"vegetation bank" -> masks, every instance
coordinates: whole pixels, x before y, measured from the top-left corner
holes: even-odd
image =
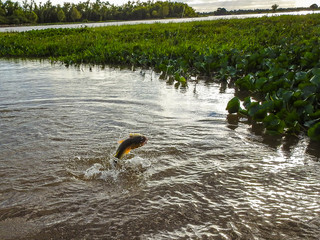
[[[302,131],[306,132],[312,140],[320,140],[320,14],[311,14],[304,16],[291,16],[267,17],[252,19],[240,19],[169,24],[147,24],[93,28],[71,29],[55,29],[17,33],[0,33],[0,57],[45,58],[49,58],[54,61],[61,61],[68,65],[85,63],[96,64],[121,64],[152,68],[170,74],[181,84],[185,84],[190,75],[199,76],[206,75],[216,80],[234,82],[237,89],[241,91],[243,97],[236,97],[230,101],[227,107],[230,114],[240,114],[264,125],[267,132],[271,134],[297,134]]]

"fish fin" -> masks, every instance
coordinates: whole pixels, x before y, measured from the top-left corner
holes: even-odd
[[[125,141],[123,140],[119,140],[118,143],[120,144]]]
[[[137,133],[130,133],[129,136],[131,138],[137,136],[143,136],[141,134]]]
[[[124,154],[128,154],[130,152],[131,148],[129,148],[125,150]]]

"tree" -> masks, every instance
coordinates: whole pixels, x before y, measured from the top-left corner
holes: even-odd
[[[57,13],[57,15],[59,22],[62,22],[66,20],[66,17],[64,12],[61,8]]]
[[[91,13],[90,15],[91,19],[89,19],[95,21],[99,21],[103,20],[101,18],[100,10],[101,2],[100,0],[96,0],[96,2],[92,3],[91,4]]]
[[[12,16],[12,20],[14,24],[17,24],[29,22],[28,21],[25,15],[25,14],[21,8],[19,8],[15,10],[14,11]]]
[[[2,4],[1,0],[0,1],[0,24],[8,24],[8,19],[6,17],[6,12],[4,8],[3,7],[3,2]]]
[[[71,21],[70,12],[71,14],[71,4],[67,2],[64,2],[62,8],[62,9],[64,12],[66,17],[65,21]]]
[[[271,7],[273,11],[273,12],[277,12],[276,11],[279,6],[280,5],[275,4],[273,5],[271,6],[273,7]]]
[[[0,16],[5,16],[6,14],[5,10],[4,9],[0,7]]]
[[[70,15],[73,22],[74,20],[74,22],[80,19],[81,17],[81,13],[73,6],[71,9]]]
[[[5,2],[3,6],[6,11],[6,16],[12,16],[14,12],[14,11],[19,9],[19,6],[17,2],[13,3],[13,2],[9,0]]]
[[[38,21],[38,17],[36,13],[33,11],[26,13],[27,19],[28,17],[29,22],[34,23],[36,23]]]
[[[70,3],[66,0],[62,5],[53,5],[51,0],[44,0],[44,2],[35,3],[35,0],[20,0],[21,4],[15,0],[0,0],[0,24],[21,23],[35,22],[46,23],[68,21],[91,21],[114,20],[145,19],[155,18],[190,17],[194,17],[198,15],[193,8],[184,3],[171,1],[167,0],[163,1],[154,0],[142,1],[138,0],[134,1],[131,0],[121,6],[115,5],[103,0],[86,0],[77,4]],[[223,7],[220,10],[228,13]]]
[[[214,12],[216,16],[217,15],[226,15],[227,14],[227,10],[224,8],[218,8],[217,11]]]
[[[132,14],[132,18],[135,19],[143,19],[147,18],[147,13],[148,15],[147,9],[144,7],[137,7],[133,10]]]
[[[151,14],[153,16],[151,17],[157,18],[158,16],[158,12],[155,10],[153,10]]]
[[[163,3],[162,6],[161,17],[164,18],[168,16],[169,14],[169,10],[170,12],[169,6],[167,4]]]
[[[318,10],[318,5],[316,4],[312,4],[310,7],[310,9],[316,10],[317,8]]]

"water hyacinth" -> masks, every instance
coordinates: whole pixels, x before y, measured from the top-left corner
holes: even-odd
[[[246,91],[246,99],[232,99],[227,108],[230,113],[240,113],[249,117],[255,121],[263,123],[267,132],[273,134],[291,133],[296,134],[301,131],[306,131],[311,139],[319,140],[320,103],[320,18],[317,13],[304,16],[263,17],[258,19],[241,19],[161,24],[143,24],[132,26],[115,26],[96,28],[68,29],[52,29],[19,33],[0,33],[0,57],[48,58],[55,62],[62,62],[67,65],[84,63],[95,64],[117,64],[150,68],[164,72],[180,85],[186,85],[190,76],[209,76],[216,80],[234,82],[236,87],[241,91]]]

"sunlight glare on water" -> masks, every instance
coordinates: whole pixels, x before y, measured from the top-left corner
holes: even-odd
[[[159,75],[151,70],[132,70],[107,67],[82,66],[75,68],[46,62],[15,60],[0,60],[0,178],[0,239],[235,239],[320,239],[320,191],[319,152],[318,145],[303,136],[295,137],[278,137],[264,135],[259,126],[249,125],[246,120],[227,115],[225,108],[228,102],[234,95],[234,89],[227,83],[222,84],[206,80],[190,80],[187,87],[175,86],[159,79]],[[129,133],[140,133],[148,137],[148,144],[133,150],[115,165],[114,156],[119,140],[129,137]]]

